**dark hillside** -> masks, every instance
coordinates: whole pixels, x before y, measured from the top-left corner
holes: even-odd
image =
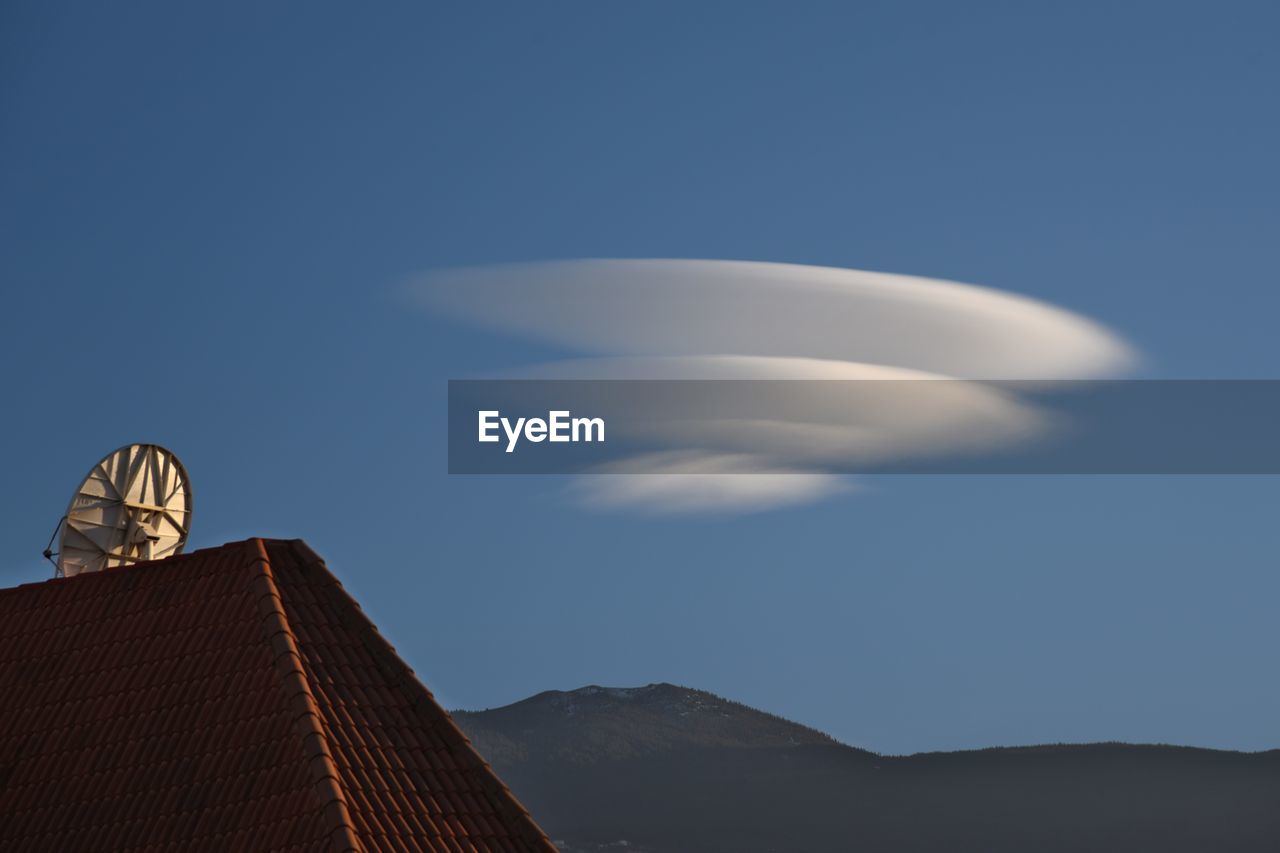
[[[839,744],[823,734],[707,693],[663,684],[634,689],[584,688],[578,691],[545,693],[501,709],[454,714],[462,727],[549,832],[569,850],[635,850],[659,853],[812,853],[850,850],[895,851],[1259,851],[1280,851],[1280,751],[1252,754],[1175,747],[1114,744],[1051,746],[885,757]]]

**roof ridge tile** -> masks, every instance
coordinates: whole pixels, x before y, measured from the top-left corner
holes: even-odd
[[[314,789],[321,802],[330,830],[330,838],[337,853],[359,852],[361,848],[342,790],[339,773],[328,748],[319,709],[308,685],[297,643],[288,623],[279,591],[274,579],[269,557],[263,539],[254,539],[255,556],[251,556],[250,565],[256,568],[252,585],[264,630],[275,654],[274,663],[290,696],[290,706],[295,713],[294,724],[301,736],[301,744],[314,780]]]
[[[549,850],[557,849],[526,808],[476,748],[450,715],[440,706],[409,664],[400,657],[391,643],[380,632],[355,598],[348,593],[342,583],[328,568],[325,560],[302,539],[294,539],[287,542],[301,565],[319,570],[324,579],[324,585],[346,605],[347,612],[338,614],[339,619],[349,627],[354,627],[361,642],[373,657],[374,665],[391,678],[394,685],[403,691],[414,713],[432,718],[432,723],[445,729],[473,762],[471,767],[451,767],[484,792],[497,811],[504,812],[523,833],[526,840],[536,847]],[[452,755],[446,749],[445,756],[452,759]]]

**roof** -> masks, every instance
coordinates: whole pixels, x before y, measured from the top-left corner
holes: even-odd
[[[227,849],[322,850],[543,851],[556,849],[314,552],[301,542],[253,539],[154,562],[0,590],[0,849],[222,850]]]

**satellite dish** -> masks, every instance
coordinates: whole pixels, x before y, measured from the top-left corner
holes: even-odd
[[[55,565],[57,576],[69,576],[178,555],[186,544],[192,511],[192,495],[186,470],[174,454],[155,444],[132,444],[112,452],[93,467],[74,494],[61,525],[62,531]],[[46,551],[51,560],[54,553]]]

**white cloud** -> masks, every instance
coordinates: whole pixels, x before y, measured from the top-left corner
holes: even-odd
[[[426,274],[410,284],[410,292],[433,307],[460,318],[593,354],[673,356],[720,354],[811,358],[892,365],[956,377],[990,379],[1076,379],[1111,375],[1133,365],[1134,353],[1119,337],[1089,319],[1036,300],[988,288],[912,276],[801,265],[737,261],[647,259],[643,260],[574,260],[445,270]]]
[[[673,452],[625,461],[626,471],[644,470],[648,473],[610,473],[606,470],[576,478],[571,489],[572,497],[585,506],[598,509],[639,511],[652,514],[708,513],[736,513],[761,511],[811,502],[852,490],[852,479],[843,475],[774,467],[751,455],[710,454],[691,452]]]
[[[1135,354],[1121,338],[1086,317],[1028,298],[972,285],[886,273],[758,262],[695,260],[575,260],[448,270],[426,274],[409,285],[412,296],[454,317],[608,358],[587,358],[521,368],[512,374],[533,378],[684,379],[1081,379],[1116,375],[1135,365]],[[921,394],[904,393],[900,381],[880,395],[875,383],[862,382],[836,397],[817,389],[799,403],[790,395],[786,418],[761,419],[741,416],[684,420],[660,407],[644,420],[628,419],[628,427],[671,451],[621,461],[605,473],[583,476],[574,487],[577,497],[593,506],[655,512],[753,511],[821,499],[848,489],[849,479],[833,472],[851,465],[980,451],[1026,441],[1051,428],[1044,415],[1008,392],[976,382],[921,383]]]
[[[623,417],[606,418],[627,439],[638,439],[672,449],[696,449],[715,454],[750,454],[775,466],[817,469],[833,466],[864,466],[917,457],[975,452],[1019,443],[1043,433],[1049,427],[1046,415],[997,387],[979,382],[935,381],[946,377],[897,367],[813,359],[740,356],[685,356],[661,358],[581,359],[526,367],[510,373],[526,378],[575,379],[824,380],[753,386],[751,399],[754,412],[769,413],[770,417],[724,411],[712,404],[692,418],[686,401],[668,406],[664,399],[645,399],[643,412],[629,406]],[[837,388],[825,385],[825,380],[860,380]]]

